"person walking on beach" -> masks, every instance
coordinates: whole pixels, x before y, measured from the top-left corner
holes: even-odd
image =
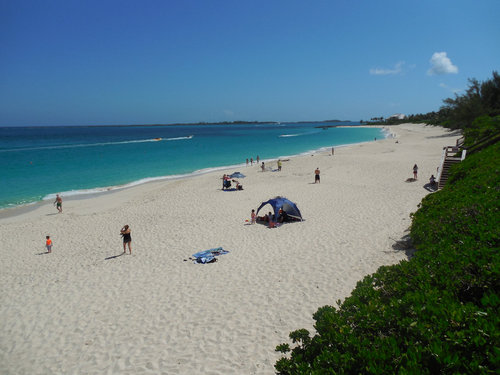
[[[57,209],[60,212],[58,213],[62,213],[62,196],[61,198],[59,194],[56,194],[56,198],[54,202],[54,205],[56,205]]]
[[[282,163],[280,159],[278,159],[277,163],[278,171],[281,171],[282,165]]]
[[[262,172],[266,171],[265,170],[265,164],[263,161],[261,165]]]
[[[51,253],[52,245],[52,239],[51,241],[50,236],[46,236],[46,244],[47,252],[50,253]]]
[[[131,230],[129,226],[130,225],[126,225],[121,229],[120,233],[123,238],[123,243],[124,253],[126,253],[126,247],[128,243],[129,253],[130,255],[131,253]]]
[[[251,224],[255,224],[256,222],[256,216],[255,209],[252,209],[251,214]]]
[[[335,155],[334,154],[334,147],[332,147],[331,152],[331,156]]]
[[[417,180],[418,167],[416,163],[413,168],[413,171],[414,179]]]
[[[320,170],[318,166],[317,169],[315,171],[315,182],[313,183],[320,183]]]

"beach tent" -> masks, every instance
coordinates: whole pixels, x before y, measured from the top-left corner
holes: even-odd
[[[277,221],[278,214],[280,209],[281,209],[290,217],[296,220],[303,220],[300,212],[295,203],[294,203],[287,199],[279,196],[262,203],[257,210],[256,216],[258,214],[259,210],[268,204],[272,206],[274,211],[274,221]]]

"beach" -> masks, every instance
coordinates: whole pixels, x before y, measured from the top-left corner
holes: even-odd
[[[85,199],[64,200],[62,214],[49,202],[30,210],[10,210],[0,216],[1,259],[0,288],[0,374],[274,374],[274,364],[281,355],[273,350],[277,345],[288,341],[290,331],[305,328],[314,333],[312,314],[321,306],[333,305],[349,296],[357,282],[380,267],[407,260],[410,253],[393,245],[407,234],[411,221],[410,215],[429,191],[424,188],[433,173],[436,177],[443,146],[454,145],[459,135],[442,128],[417,124],[404,124],[387,128],[395,137],[335,149],[334,157],[327,150],[290,158],[282,163],[282,171],[262,171],[259,164],[237,169],[247,177],[238,180],[243,184],[243,191],[222,191],[222,174],[236,172],[231,169],[174,180],[154,182]],[[274,196],[284,196],[297,204],[305,220],[271,229],[262,224],[249,224],[251,210]],[[196,264],[189,258],[196,252],[221,246],[230,252],[211,264]],[[132,255],[124,255],[120,229],[126,224],[131,225]],[[45,235],[50,235],[53,242],[52,253],[46,254]],[[409,183],[414,163],[418,165],[418,180]],[[314,170],[320,168],[321,182],[314,185]],[[265,161],[268,168],[277,169],[276,161]],[[271,210],[267,205],[259,215]]]

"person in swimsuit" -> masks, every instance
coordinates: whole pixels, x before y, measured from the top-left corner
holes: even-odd
[[[315,171],[315,182],[313,183],[320,183],[320,173],[319,166]]]
[[[418,168],[417,164],[415,164],[413,168],[414,179],[417,180]]]
[[[56,194],[56,198],[54,202],[54,205],[56,205],[57,209],[59,212],[60,213],[62,213],[62,199],[59,194]]]
[[[122,235],[123,239],[123,243],[124,253],[126,253],[126,247],[128,243],[129,252],[131,255],[131,230],[129,226],[130,225],[126,225],[121,229],[120,234]]]

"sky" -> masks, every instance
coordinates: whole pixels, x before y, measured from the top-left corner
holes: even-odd
[[[500,0],[313,0],[177,0],[118,0],[0,0],[0,126],[154,124],[233,121],[318,121],[335,119],[356,121],[402,113],[406,115],[438,111],[444,100],[464,93],[472,77],[482,82],[492,78],[492,72],[500,70]]]

